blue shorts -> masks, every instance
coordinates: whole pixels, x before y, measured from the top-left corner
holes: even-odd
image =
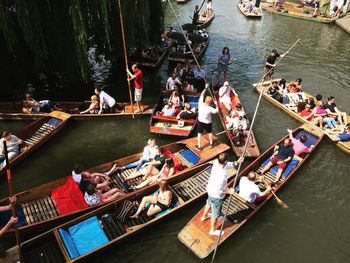
[[[211,206],[212,212],[212,218],[219,218],[221,214],[221,210],[223,201],[225,199],[219,199],[208,196],[207,202],[207,205]]]

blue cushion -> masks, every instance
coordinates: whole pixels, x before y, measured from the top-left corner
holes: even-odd
[[[82,255],[91,251],[105,244],[109,241],[105,233],[101,227],[98,218],[94,216],[75,225],[69,228],[68,231],[80,255]]]
[[[71,259],[73,259],[80,256],[80,255],[74,243],[74,242],[71,237],[67,231],[61,228],[59,228],[58,231],[60,236]]]
[[[286,168],[284,170],[282,174],[282,178],[284,178],[296,167],[299,162],[300,161],[294,158],[288,163],[288,164]],[[277,164],[273,166],[272,166],[270,170],[272,173],[276,174],[278,169],[278,165]],[[267,165],[270,160],[271,155],[270,157],[265,160],[262,165],[264,168]]]
[[[199,97],[197,96],[186,96],[185,99],[185,101],[189,103],[192,109],[193,108],[197,108],[198,110],[198,105]]]
[[[47,121],[47,124],[52,125],[56,127],[63,121],[59,120],[61,119],[51,118]]]
[[[18,223],[15,225],[18,227],[24,226],[28,224],[26,219],[24,213],[23,209],[21,205],[17,205],[16,208],[16,212],[18,219]],[[12,211],[11,209],[7,211],[0,212],[0,227],[4,227],[12,216]]]
[[[311,134],[304,130],[300,130],[300,132],[294,136],[296,137],[294,138],[298,139],[303,135],[305,135],[307,137],[307,141],[303,143],[305,144],[304,145],[308,147],[309,149],[311,145],[315,145],[315,143],[316,143],[318,139],[319,138],[312,134]]]
[[[200,157],[191,150],[190,149],[186,149],[180,152],[180,154],[189,162],[194,165],[198,163],[200,159]]]
[[[172,193],[172,199],[170,205],[168,209],[160,212],[155,215],[154,217],[158,217],[166,213],[175,207],[177,207],[179,204],[178,199],[174,193]],[[158,188],[158,190],[151,194],[150,196],[154,196],[154,195],[159,193],[160,190]],[[147,208],[151,205],[150,204],[148,201],[146,204],[146,208]]]
[[[158,213],[155,215],[156,218],[159,217],[168,212],[171,211],[171,210],[179,205],[179,204],[178,200],[176,203],[172,204],[171,205],[168,209]]]

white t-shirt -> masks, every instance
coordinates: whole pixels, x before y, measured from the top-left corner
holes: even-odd
[[[173,79],[172,77],[169,77],[167,81],[167,85],[169,90],[172,91],[176,88],[175,87],[176,83],[181,83],[178,79],[178,78]]]
[[[76,183],[80,184],[82,178],[81,174],[78,174],[74,172],[74,169],[72,172],[72,178]]]
[[[210,115],[218,113],[218,106],[216,109],[210,106],[203,102],[203,94],[202,94],[199,100],[198,107],[198,120],[203,123],[210,124],[212,123],[212,116]]]
[[[174,108],[167,106],[169,105],[165,105],[162,111],[163,112],[163,116],[171,117],[175,115],[175,109],[172,109]]]
[[[13,135],[11,135],[11,139],[8,141],[6,141],[7,148],[8,152],[14,152],[18,153],[19,149],[19,144],[17,144],[20,140],[17,136]],[[5,140],[6,139],[2,138],[0,140],[0,154],[4,154],[3,140],[4,142]]]
[[[227,164],[223,168],[221,164],[219,164],[218,160],[215,160],[213,165],[212,168],[211,173],[206,189],[209,196],[218,199],[223,199],[225,195],[224,192],[226,190],[227,184],[227,176],[228,170],[234,168],[234,163],[232,162],[227,162]]]
[[[249,202],[254,203],[257,197],[261,197],[262,195],[262,193],[259,188],[254,182],[249,180],[246,176],[244,176],[240,179],[239,188],[239,195],[243,198]]]
[[[146,160],[149,160],[154,159],[155,155],[156,157],[157,149],[159,147],[155,146],[153,147],[149,146],[145,146],[143,151],[143,155],[142,158]]]
[[[99,96],[100,102],[102,102],[103,105],[108,105],[110,108],[114,106],[116,102],[115,103],[115,99],[105,92],[103,91],[102,90]]]

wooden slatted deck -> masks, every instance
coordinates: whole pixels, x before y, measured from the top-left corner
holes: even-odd
[[[21,204],[22,208],[23,208],[24,214],[29,225],[43,221],[52,219],[57,217],[59,214],[56,207],[55,202],[51,199],[52,198],[48,196],[43,198],[27,202]]]
[[[173,188],[177,195],[179,195],[183,201],[187,201],[200,195],[201,194],[206,192],[206,186],[210,176],[210,175],[207,169],[201,173],[184,181],[173,186]]]
[[[52,132],[55,128],[55,126],[54,125],[50,125],[46,123],[44,123],[36,132],[24,141],[28,146],[32,146],[39,142],[42,139],[47,135]]]
[[[24,254],[25,260],[26,258],[26,263],[53,263],[53,262],[57,263],[61,262],[65,262],[65,261],[64,257],[56,243],[57,242],[51,242],[34,250],[26,254]],[[38,258],[40,258],[40,261],[38,262]]]
[[[234,195],[232,195],[231,201],[228,212],[227,217],[227,219],[231,221],[235,224],[237,224],[246,219],[246,216],[253,211],[253,208],[242,201],[238,196]],[[229,198],[227,198],[224,202],[222,207],[222,211],[226,211],[226,210],[228,206],[228,202]]]

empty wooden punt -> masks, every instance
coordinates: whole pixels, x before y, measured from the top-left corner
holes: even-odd
[[[263,95],[265,99],[266,99],[273,104],[284,111],[292,117],[297,120],[303,123],[306,123],[310,125],[315,129],[318,129],[320,133],[321,132],[328,136],[329,139],[335,143],[336,146],[345,152],[349,154],[350,154],[350,141],[339,141],[334,135],[330,134],[328,130],[321,129],[321,128],[317,126],[312,124],[292,109],[284,105],[267,94],[268,89],[270,84],[270,81],[266,81],[262,85],[257,83],[253,84],[253,85],[258,92],[260,92],[262,88],[264,88]],[[305,96],[308,98],[314,98],[316,102],[315,97],[311,95],[304,91]],[[350,117],[348,114],[347,119],[347,123],[350,124]],[[273,81],[278,81],[281,79],[276,79]]]
[[[210,175],[211,167],[211,163],[206,163],[192,170],[187,172],[176,178],[171,184],[171,189],[173,197],[172,205],[169,209],[159,213],[153,217],[149,217],[145,212],[141,213],[138,219],[130,219],[125,222],[118,220],[115,215],[115,207],[121,205],[126,200],[140,202],[143,196],[151,194],[155,191],[150,189],[137,196],[135,195],[116,201],[58,227],[44,234],[22,244],[22,249],[25,262],[49,262],[88,262],[94,258],[98,254],[112,247],[143,230],[151,227],[167,218],[206,195],[206,185]],[[102,227],[98,227],[98,231],[102,230],[106,237],[104,243],[97,246],[88,252],[73,256],[67,245],[67,240],[62,235],[62,230],[69,231],[70,228],[92,219],[97,219],[100,223]],[[77,247],[82,247],[81,243],[86,244],[90,240],[79,240]],[[229,174],[229,179],[234,176],[236,170],[231,170]]]
[[[21,152],[17,156],[10,160],[11,167],[17,164],[25,158],[32,152],[43,144],[52,137],[59,131],[63,128],[70,117],[70,115],[63,112],[58,111],[54,111],[47,115],[37,120],[20,130],[16,135],[18,137],[25,143],[21,147]],[[5,172],[5,168],[0,161],[0,175],[3,175]]]
[[[186,225],[179,233],[178,236],[179,240],[199,258],[205,258],[211,254],[215,249],[218,237],[209,235],[210,224],[210,220],[202,221],[200,219],[203,214],[204,206]],[[223,206],[223,211],[226,211],[227,206],[229,205],[229,210],[224,227],[224,233],[221,237],[219,246],[220,245],[237,231],[264,206],[267,201],[274,197],[272,193],[271,193],[263,200],[257,203],[252,204],[243,199],[238,193],[238,187],[236,186],[236,191],[232,196],[232,200],[230,204],[228,204],[228,198],[225,199]],[[288,165],[283,173],[281,178],[277,186],[274,190],[276,192],[291,178],[296,176],[296,172],[306,160],[315,150],[317,146],[323,138],[323,134],[308,124],[304,124],[293,131],[293,137],[298,138],[302,135],[307,135],[308,139],[306,143],[308,146],[313,145],[316,147],[310,153],[302,157],[294,156],[292,160]],[[284,142],[282,141],[290,135],[287,135],[270,148],[254,161],[238,175],[237,183],[242,176],[247,176],[250,171],[259,171],[266,165],[274,151],[274,146]],[[272,168],[271,172],[266,173],[265,180],[268,182],[274,182],[276,169]],[[220,219],[217,223],[219,228],[223,222]],[[233,180],[230,181],[229,187],[233,188]],[[264,189],[264,186],[260,183],[259,188]]]
[[[83,206],[60,213],[58,207],[57,203],[54,199],[52,193],[58,189],[68,184],[77,190],[74,196],[70,191],[65,196],[64,204],[71,202],[75,203],[75,199],[82,198],[82,194],[77,186],[69,184],[72,176],[67,176],[60,179],[35,187],[23,192],[16,194],[18,200],[16,208],[21,224],[17,227],[22,240],[26,240],[46,231],[53,227],[68,221],[100,206],[89,207]],[[226,144],[220,143],[213,148],[209,147],[209,141],[207,137],[203,137],[206,148],[199,152],[195,148],[196,142],[196,138],[192,138],[169,144],[161,147],[166,151],[168,156],[172,157],[178,165],[178,171],[171,177],[166,180],[171,182],[185,173],[189,171],[229,149]],[[148,186],[142,189],[135,191],[126,188],[124,181],[128,178],[133,171],[132,169],[127,169],[121,173],[117,173],[110,176],[111,180],[110,186],[120,188],[125,192],[127,196],[138,195],[144,191],[152,191],[157,187],[154,185]],[[87,170],[90,172],[107,172],[112,166],[114,162],[121,166],[139,160],[143,153],[138,153],[133,155],[109,162]],[[12,229],[3,236],[2,240],[14,242],[14,230]],[[142,178],[139,177],[128,181],[128,185],[135,186],[142,182]],[[2,219],[2,226],[6,223],[11,214],[3,212],[0,216]],[[7,199],[0,200],[0,204],[7,202]]]

